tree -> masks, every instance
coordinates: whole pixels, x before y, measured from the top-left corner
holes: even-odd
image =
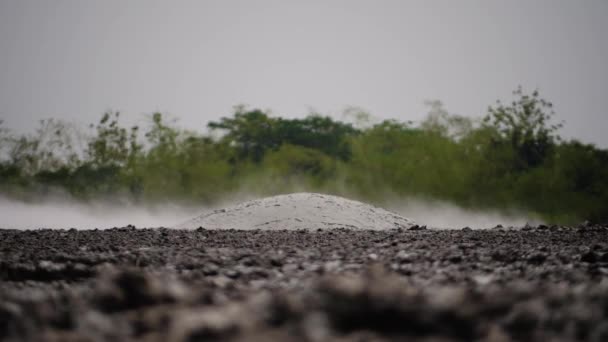
[[[472,120],[466,117],[454,114],[450,114],[444,107],[442,102],[438,100],[431,100],[424,103],[429,107],[429,111],[425,120],[421,123],[420,128],[426,131],[438,134],[442,136],[458,140],[468,135],[473,130],[473,124]]]
[[[335,171],[335,163],[325,154],[317,150],[309,148],[285,144],[278,150],[268,154],[264,160],[264,167],[273,172],[275,176],[279,176],[285,179],[292,177],[309,177],[316,178],[320,183],[331,178]]]
[[[175,153],[177,149],[180,132],[175,128],[170,126],[163,121],[162,113],[157,112],[152,115],[152,125],[149,131],[145,135],[145,136],[151,144],[151,153],[160,154],[168,154]]]
[[[312,114],[303,119],[293,119],[273,118],[266,113],[258,109],[247,111],[242,107],[237,107],[237,111],[232,118],[223,117],[219,122],[209,122],[208,127],[212,129],[221,129],[225,132],[220,141],[236,149],[238,160],[249,159],[256,163],[261,162],[265,154],[270,151],[276,151],[283,145],[287,144],[309,148],[321,151],[329,156],[343,160],[349,160],[351,152],[348,137],[360,132],[349,124],[335,121],[329,117]]]
[[[509,105],[505,105],[498,99],[496,107],[489,106],[487,114],[483,120],[484,124],[494,129],[496,133],[492,143],[502,146],[507,145],[516,153],[516,169],[525,169],[537,166],[543,162],[558,139],[556,132],[562,127],[562,123],[552,124],[551,120],[554,115],[552,103],[540,97],[538,90],[533,91],[531,95],[525,94],[520,86],[512,94],[517,98]]]
[[[0,151],[3,151],[4,148],[6,148],[7,144],[10,140],[10,130],[2,126],[4,126],[4,121],[0,119]]]
[[[227,131],[220,141],[235,148],[237,152],[237,159],[251,158],[255,162],[260,162],[268,149],[277,149],[279,144],[273,131],[276,123],[275,119],[271,118],[264,112],[257,109],[247,111],[241,106],[236,108],[236,112],[232,118],[225,117],[221,118],[219,122],[209,122],[207,126],[211,129],[219,129]]]
[[[121,167],[127,165],[141,149],[141,145],[137,141],[138,126],[131,127],[130,131],[118,125],[118,121],[120,116],[120,112],[106,112],[96,126],[90,125],[96,129],[96,136],[89,141],[87,153],[93,166],[100,168],[107,167]]]
[[[351,150],[348,137],[358,134],[358,131],[352,127],[352,125],[333,120],[329,117],[321,116],[316,114],[312,114],[303,119],[278,119],[275,132],[281,145],[287,144],[304,147],[320,151],[331,157],[346,161],[350,159],[351,155]]]
[[[49,119],[39,121],[40,126],[36,130],[35,135],[23,135],[18,137],[14,137],[7,134],[4,138],[0,138],[2,145],[7,147],[8,151],[8,155],[10,163],[18,168],[25,174],[32,175],[42,171],[55,171],[62,168],[75,168],[80,162],[78,155],[80,151],[76,148],[81,138],[76,130],[69,124],[59,120]]]

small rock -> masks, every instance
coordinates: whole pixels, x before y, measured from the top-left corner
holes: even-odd
[[[531,264],[538,265],[542,264],[547,258],[547,255],[543,253],[536,253],[531,255],[527,258],[527,262]]]
[[[0,302],[0,323],[0,339],[4,339],[8,337],[9,327],[20,328],[17,330],[23,330],[19,333],[24,333],[26,329],[23,323],[24,321],[23,312],[22,308],[18,305],[10,302]]]
[[[324,269],[323,268],[321,265],[315,263],[308,266],[308,271],[315,273],[322,273]]]
[[[212,279],[212,282],[216,287],[221,288],[226,288],[232,281],[231,279],[225,276],[221,275],[219,276],[217,276]]]
[[[533,301],[515,306],[505,319],[504,325],[509,330],[517,333],[517,340],[531,340],[533,331],[536,329],[542,320],[547,314],[545,307],[540,301]]]
[[[186,288],[175,280],[161,280],[135,270],[126,270],[111,274],[102,279],[98,282],[97,289],[94,301],[101,310],[107,312],[115,312],[133,308],[176,302],[186,296]]]
[[[397,272],[401,274],[406,276],[410,276],[414,274],[414,271],[411,265],[406,264],[402,264],[398,266]]]
[[[220,339],[224,340],[238,332],[239,328],[236,318],[236,314],[227,309],[221,310],[201,310],[184,312],[172,321],[171,331],[169,340],[174,341],[199,341],[216,340]]]
[[[341,261],[337,260],[333,260],[335,261],[329,261],[324,264],[323,268],[325,272],[330,272],[337,271],[341,265]]]
[[[492,275],[476,275],[472,277],[472,278],[475,283],[482,286],[486,285],[492,282],[494,278]]]
[[[270,256],[269,261],[270,265],[275,267],[279,267],[283,266],[285,256],[283,251],[281,250],[277,250],[279,251],[273,252]]]
[[[212,263],[208,263],[210,264],[207,264],[203,267],[202,272],[205,276],[214,276],[218,274],[219,272],[219,268],[216,264]]]
[[[395,259],[401,263],[410,263],[414,261],[416,259],[417,255],[418,254],[413,253],[409,253],[404,250],[400,250],[395,256]]]
[[[589,251],[581,256],[581,261],[584,262],[591,263],[595,263],[598,261],[598,257],[597,254],[591,251]]]
[[[460,255],[456,254],[448,257],[448,260],[453,263],[460,263],[463,259],[464,258]]]
[[[289,264],[287,264],[283,265],[281,269],[283,273],[291,273],[296,271],[300,268],[299,267],[297,264],[291,263]]]
[[[234,269],[229,269],[224,272],[224,274],[228,277],[234,279],[238,278],[241,274],[240,272]]]

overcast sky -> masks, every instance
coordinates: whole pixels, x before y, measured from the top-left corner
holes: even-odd
[[[60,1],[0,0],[0,118],[17,131],[33,130],[39,119],[53,117],[85,123],[96,122],[103,112],[110,109],[122,111],[128,123],[141,122],[144,113],[163,111],[179,118],[179,126],[202,130],[208,121],[232,114],[232,106],[243,103],[289,117],[304,116],[311,108],[337,117],[346,106],[360,106],[377,117],[420,121],[426,113],[424,100],[441,99],[450,112],[479,118],[496,99],[510,100],[511,91],[521,84],[526,89],[540,88],[541,95],[554,103],[558,119],[567,121],[562,135],[608,148],[608,1],[551,0],[521,1],[404,1],[330,1],[251,1],[165,1],[137,0]]]

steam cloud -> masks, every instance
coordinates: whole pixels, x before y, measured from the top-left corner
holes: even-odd
[[[34,203],[27,203],[5,198],[0,198],[0,228],[28,229],[47,228],[70,228],[85,229],[121,227],[131,224],[137,227],[154,227],[171,226],[185,217],[189,217],[198,213],[202,208],[193,208],[174,205],[140,206],[126,203],[118,204],[106,202],[80,203],[70,200],[57,200]]]
[[[167,204],[162,205],[146,206],[131,204],[127,202],[123,203],[97,201],[90,203],[84,203],[69,199],[49,199],[34,203],[27,203],[4,197],[0,197],[0,228],[27,229],[50,228],[69,228],[84,229],[122,227],[130,224],[139,227],[171,227],[178,223],[183,222],[200,214],[205,211],[237,203],[256,196],[247,195],[231,199],[215,207],[205,207],[189,205]],[[467,226],[475,229],[492,227],[501,224],[505,226],[522,226],[528,223],[538,223],[538,220],[519,214],[506,213],[499,211],[476,211],[468,210],[443,202],[434,202],[418,200],[408,200],[406,201],[394,201],[385,207],[417,222],[433,228],[461,228]]]
[[[426,225],[433,228],[443,228],[452,229],[467,227],[475,229],[492,228],[499,224],[505,226],[521,227],[527,224],[538,224],[542,223],[539,219],[531,217],[516,211],[496,210],[492,210],[482,211],[465,209],[446,202],[436,201],[426,201],[413,199],[403,202],[398,201],[388,206],[388,208],[404,216],[412,219],[418,223]]]

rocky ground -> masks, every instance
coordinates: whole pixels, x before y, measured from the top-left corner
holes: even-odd
[[[219,340],[242,341],[367,341],[401,340],[422,341],[608,341],[608,226],[586,224],[575,227],[527,227],[522,229],[454,230],[401,229],[373,231],[339,229],[327,230],[266,231],[137,229],[133,227],[105,230],[0,230],[0,340],[99,341],[111,340],[176,341]]]

